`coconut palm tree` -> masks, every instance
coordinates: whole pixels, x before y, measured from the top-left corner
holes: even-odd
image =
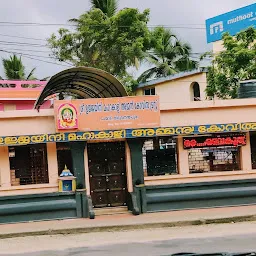
[[[118,6],[118,1],[116,0],[90,0],[91,4],[93,8],[97,8],[101,10],[107,17],[111,17],[116,13]]]
[[[13,80],[35,80],[34,74],[35,68],[32,69],[26,77],[25,71],[25,67],[22,62],[21,57],[18,57],[14,54],[15,55],[11,56],[7,59],[3,58],[2,61],[6,78],[6,79]]]
[[[145,53],[145,61],[153,66],[147,70],[140,75],[137,82],[144,82],[154,78],[165,77],[179,72],[191,70],[198,67],[198,62],[191,59],[191,48],[189,44],[179,41],[175,35],[171,33],[171,31],[162,27],[158,27],[153,30],[152,35],[152,46],[151,50]]]
[[[9,59],[2,59],[3,66],[4,68],[4,72],[7,80],[36,80],[38,79],[34,76],[35,68],[34,68],[30,71],[28,75],[26,75],[25,71],[25,67],[22,62],[21,57],[18,58],[14,53],[14,55],[9,57]],[[31,88],[38,87],[38,85],[36,84],[32,84],[28,85],[23,85],[23,87],[27,87]],[[39,80],[43,81],[46,81],[51,77],[46,77],[42,79]],[[9,85],[7,84],[1,84],[0,87],[9,87]],[[0,79],[3,80],[5,80],[1,77],[0,75]]]

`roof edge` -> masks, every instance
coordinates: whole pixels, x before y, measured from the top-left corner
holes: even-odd
[[[208,69],[206,68],[199,68],[194,70],[182,72],[172,75],[165,77],[154,79],[151,80],[146,82],[140,83],[137,88],[142,88],[153,85],[169,81],[180,79],[185,77],[202,73],[207,73],[208,71]]]

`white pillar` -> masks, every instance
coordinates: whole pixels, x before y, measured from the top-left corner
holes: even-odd
[[[188,150],[185,150],[183,147],[183,138],[179,136],[177,140],[177,144],[178,162],[178,166],[179,174],[184,175],[188,175],[189,173],[188,155]]]
[[[0,181],[1,187],[11,187],[11,175],[10,170],[9,153],[8,146],[0,146]]]
[[[245,146],[241,146],[241,170],[247,171],[252,170],[251,152],[250,137],[250,135],[248,131],[246,134],[246,144]]]
[[[47,143],[47,152],[48,170],[49,180],[49,184],[57,185],[58,183],[58,167],[57,156],[57,152],[56,143],[54,142],[49,142],[51,143]]]
[[[125,145],[126,161],[126,167],[127,183],[127,188],[128,192],[133,192],[132,175],[131,158],[131,154],[129,146],[127,142],[128,141],[125,141]]]
[[[84,164],[85,174],[85,178],[86,194],[89,195],[90,195],[90,179],[89,168],[88,153],[87,146],[88,148],[88,143],[86,143],[84,151]]]

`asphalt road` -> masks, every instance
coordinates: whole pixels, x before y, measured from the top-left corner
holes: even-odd
[[[202,253],[225,252],[241,252],[256,251],[256,222],[246,222],[248,223],[227,224],[196,226],[176,228],[172,228],[119,232],[107,232],[86,234],[68,235],[47,236],[6,239],[0,240],[0,256],[8,255],[31,256],[56,256],[67,256],[71,255],[80,256],[88,255],[93,256],[109,255],[114,256],[116,255],[121,256],[131,255],[140,256],[170,255],[174,253],[187,252]]]

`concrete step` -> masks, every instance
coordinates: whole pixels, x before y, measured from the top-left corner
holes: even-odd
[[[108,215],[122,214],[126,214],[129,213],[127,206],[123,206],[119,207],[110,207],[98,208],[94,208],[95,216]]]

